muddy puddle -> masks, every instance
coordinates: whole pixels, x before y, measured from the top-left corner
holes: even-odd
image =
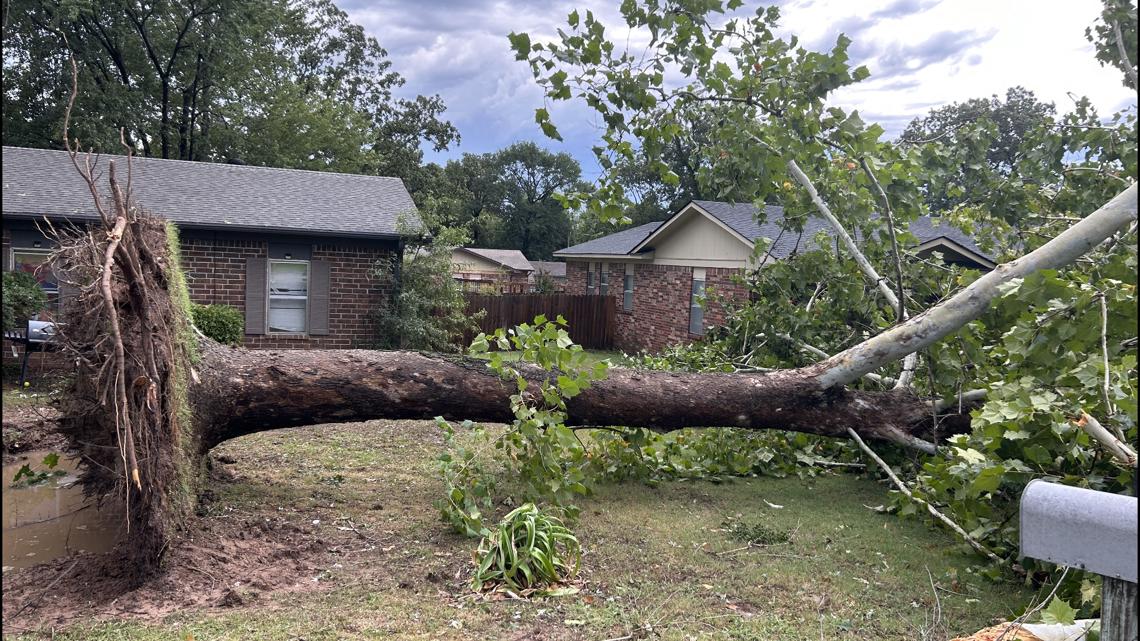
[[[51,472],[60,471],[42,482],[30,485],[24,482],[13,487],[13,478],[25,463],[34,471],[48,471],[42,462],[48,451],[33,451],[17,462],[3,466],[3,474],[1,478],[3,534],[2,548],[4,572],[10,568],[25,567],[82,552],[104,552],[110,550],[119,538],[124,525],[122,506],[112,500],[106,500],[100,505],[85,499],[76,478],[76,461],[61,457]]]

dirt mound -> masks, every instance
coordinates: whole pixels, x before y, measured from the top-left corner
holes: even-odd
[[[75,619],[152,618],[189,607],[235,607],[256,601],[264,592],[319,589],[317,577],[323,567],[327,567],[330,543],[315,533],[280,518],[252,515],[248,517],[198,519],[187,528],[194,536],[179,540],[166,556],[162,571],[142,585],[132,590],[133,573],[120,552],[98,555],[79,555],[5,573],[3,580],[3,618],[5,631],[63,625]]]
[[[65,444],[64,438],[58,432],[59,411],[52,407],[28,406],[24,407],[4,407],[2,425],[4,463],[12,462],[21,452],[46,449],[61,451]]]

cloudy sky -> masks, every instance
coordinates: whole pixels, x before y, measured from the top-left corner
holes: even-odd
[[[783,36],[795,33],[808,48],[828,50],[842,31],[852,39],[851,58],[871,69],[871,78],[836,95],[834,104],[862,112],[865,120],[880,123],[893,137],[913,118],[946,103],[1004,92],[1009,86],[1022,85],[1064,111],[1073,103],[1069,95],[1088,96],[1104,116],[1136,103],[1135,95],[1122,86],[1117,70],[1099,67],[1083,31],[1098,16],[1100,0],[818,0],[782,0],[781,5]],[[598,174],[590,149],[600,133],[590,111],[581,104],[560,104],[550,111],[566,142],[560,143],[544,138],[533,120],[533,110],[544,102],[526,64],[515,60],[505,35],[513,31],[530,33],[533,39],[550,39],[571,9],[591,10],[607,24],[607,34],[627,34],[616,10],[618,0],[497,1],[485,0],[335,0],[388,50],[395,69],[407,79],[404,94],[440,94],[448,105],[447,116],[460,130],[463,142],[445,153],[428,152],[428,159],[440,162],[466,152],[479,153],[496,150],[519,140],[535,140],[553,150],[567,151],[578,157],[588,178]],[[757,3],[745,3],[750,14]]]

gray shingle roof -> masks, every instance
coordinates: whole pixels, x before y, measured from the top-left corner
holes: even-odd
[[[627,255],[633,248],[647,237],[663,223],[661,222],[653,222],[624,230],[564,249],[554,252],[555,256],[592,255]]]
[[[133,190],[140,206],[187,228],[227,228],[260,231],[295,232],[389,238],[398,234],[397,221],[403,214],[414,227],[419,224],[418,212],[401,180],[397,178],[136,157],[132,162]],[[97,216],[90,194],[66,152],[3,146],[3,188],[2,207],[4,216],[93,218]],[[101,155],[96,170],[105,194],[107,161],[115,160],[120,179],[125,182],[125,156]]]
[[[780,260],[815,247],[815,236],[821,231],[833,237],[833,230],[824,219],[814,216],[807,217],[802,226],[802,232],[783,228],[784,211],[782,207],[771,205],[765,206],[766,220],[762,225],[756,221],[756,207],[750,203],[729,203],[714,201],[696,200],[692,202],[752,243],[759,237],[772,240],[771,256]],[[663,223],[657,222],[623,231],[556,252],[556,255],[572,256],[578,254],[627,255]],[[988,259],[993,258],[981,251],[971,238],[956,228],[928,217],[921,217],[910,224],[909,231],[922,243],[941,237],[945,237]]]
[[[463,250],[473,254],[477,255],[508,268],[521,271],[532,271],[533,267],[531,263],[520,250],[510,249],[492,249],[470,248],[463,247]]]

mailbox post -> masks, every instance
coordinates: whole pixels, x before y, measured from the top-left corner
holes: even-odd
[[[1103,576],[1101,632],[1101,641],[1136,641],[1138,633],[1137,594],[1137,561],[1138,503],[1137,498],[1034,480],[1024,490],[1020,505],[1020,552],[1023,556],[1087,570]]]

